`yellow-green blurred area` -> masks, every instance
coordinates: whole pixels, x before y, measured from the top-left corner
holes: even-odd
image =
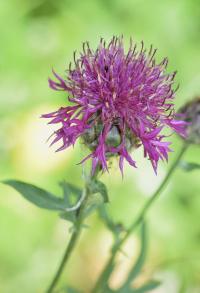
[[[49,90],[47,80],[53,68],[62,75],[73,57],[73,50],[80,51],[83,41],[88,40],[95,49],[101,36],[108,41],[114,35],[123,35],[127,45],[130,35],[137,42],[144,40],[146,46],[154,45],[158,50],[157,58],[169,56],[169,70],[178,70],[177,81],[180,85],[175,104],[177,108],[193,97],[200,95],[200,0],[195,0],[63,0],[0,0],[0,179],[15,178],[38,185],[60,195],[58,182],[64,179],[83,187],[81,165],[77,165],[85,154],[84,145],[78,144],[73,148],[55,154],[55,147],[49,148],[47,140],[53,129],[46,125],[47,121],[40,119],[40,115],[51,111],[66,103],[66,94]],[[155,278],[162,281],[162,285],[152,292],[161,293],[200,293],[200,175],[199,170],[188,172],[178,169],[162,195],[152,208],[147,217],[149,242],[148,255],[144,269],[138,281],[138,285],[148,278]],[[59,219],[56,213],[39,209],[27,202],[16,192],[8,187],[0,185],[0,293],[21,293],[44,292],[56,270],[69,237],[69,224],[63,220]],[[137,170],[126,165],[123,181],[116,162],[108,174],[103,175],[102,179],[108,187],[110,199],[107,209],[114,220],[128,226],[135,218],[142,205],[151,195],[161,181],[169,167],[168,163],[160,163],[157,177],[153,172],[149,162],[143,158],[142,150],[138,150],[132,155],[137,162]],[[89,293],[108,256],[112,241],[111,235],[101,222],[96,213],[88,219],[89,228],[84,230],[76,252],[72,256],[68,267],[63,274],[59,286],[69,284]],[[139,240],[137,230],[127,243],[118,261],[118,266],[110,281],[113,287],[119,286],[127,274],[128,269],[135,260],[139,250]],[[190,162],[199,162],[200,150],[198,146],[191,146],[183,159]],[[174,152],[169,155],[170,165],[181,147],[181,140],[173,135],[172,139]]]

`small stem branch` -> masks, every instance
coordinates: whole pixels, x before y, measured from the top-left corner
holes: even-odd
[[[158,197],[175,170],[180,161],[183,156],[189,145],[190,144],[184,143],[177,157],[170,168],[161,184],[155,192],[151,197],[144,205],[139,214],[135,220],[130,227],[129,227],[124,236],[117,244],[115,243],[112,248],[112,253],[107,263],[104,268],[104,269],[96,283],[92,291],[92,293],[96,293],[100,292],[104,292],[99,290],[103,290],[106,282],[109,280],[105,277],[109,275],[110,268],[113,264],[115,259],[115,257],[121,247],[128,238],[133,231],[141,222],[149,209],[153,203]]]
[[[79,238],[83,221],[82,211],[84,210],[85,204],[89,195],[87,188],[85,188],[84,193],[82,196],[84,197],[84,199],[80,208],[77,212],[78,220],[70,239],[69,243],[67,245],[64,255],[57,271],[49,287],[46,292],[47,293],[52,293],[62,273],[64,268],[67,263],[70,256],[73,250],[77,243],[77,241]]]

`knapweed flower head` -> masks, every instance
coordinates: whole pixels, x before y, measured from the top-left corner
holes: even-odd
[[[53,71],[56,80],[49,79],[49,84],[52,89],[58,91],[65,91],[68,96],[68,101],[72,103],[63,107],[54,112],[42,116],[46,118],[51,118],[50,124],[60,124],[60,128],[53,134],[53,139],[52,144],[61,141],[63,145],[57,150],[62,150],[74,144],[79,137],[83,138],[84,143],[89,146],[91,152],[83,161],[91,158],[93,173],[97,165],[101,166],[102,170],[108,170],[107,160],[111,156],[119,156],[119,168],[123,171],[124,159],[132,166],[136,166],[135,162],[129,152],[135,147],[143,146],[144,156],[150,160],[155,171],[156,171],[159,159],[167,159],[168,155],[170,142],[165,140],[166,136],[161,132],[166,126],[184,136],[184,122],[176,120],[173,101],[176,90],[173,87],[175,72],[170,74],[166,73],[166,69],[168,61],[165,57],[161,62],[157,63],[154,56],[156,52],[152,46],[147,52],[142,41],[139,50],[131,39],[128,51],[124,51],[123,38],[112,37],[114,38],[107,44],[102,38],[97,49],[93,51],[87,42],[83,44],[83,51],[77,59],[74,53],[74,67],[70,65],[64,78]]]
[[[187,122],[186,126],[186,135],[185,140],[189,142],[190,143],[196,144],[200,144],[200,97],[198,97],[192,100],[187,103],[182,107],[180,109],[178,112],[180,116],[183,120]]]

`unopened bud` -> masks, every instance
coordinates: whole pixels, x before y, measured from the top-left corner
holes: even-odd
[[[186,129],[187,135],[186,140],[191,143],[196,144],[200,144],[200,97],[197,98],[187,103],[179,110],[179,114],[181,114],[181,118],[187,122],[188,122],[188,126],[187,124]]]

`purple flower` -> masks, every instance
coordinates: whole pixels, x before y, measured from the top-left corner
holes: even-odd
[[[134,167],[136,167],[135,162],[131,157],[129,153],[135,147],[143,146],[144,152],[144,156],[150,160],[156,173],[159,158],[167,160],[168,156],[170,142],[163,140],[167,137],[161,133],[166,126],[184,136],[184,122],[176,120],[173,101],[176,90],[172,88],[174,82],[175,72],[171,74],[166,73],[166,69],[168,61],[166,57],[158,64],[154,58],[156,51],[151,47],[147,52],[142,41],[140,50],[130,40],[130,46],[127,54],[125,51],[122,38],[113,37],[108,46],[102,38],[96,51],[91,50],[87,42],[83,44],[83,51],[78,59],[74,56],[74,68],[72,69],[70,64],[66,77],[62,78],[53,71],[56,80],[49,79],[49,85],[54,90],[68,92],[68,101],[72,102],[70,106],[62,107],[56,111],[41,116],[45,118],[51,118],[50,124],[61,124],[60,128],[55,132],[52,144],[62,140],[62,145],[58,150],[63,150],[76,142],[77,138],[82,137],[83,141],[89,146],[91,152],[83,161],[89,158],[92,158],[92,163],[93,173],[98,163],[104,171],[108,169],[107,163],[109,156],[119,156],[119,166],[122,173],[124,160]]]

